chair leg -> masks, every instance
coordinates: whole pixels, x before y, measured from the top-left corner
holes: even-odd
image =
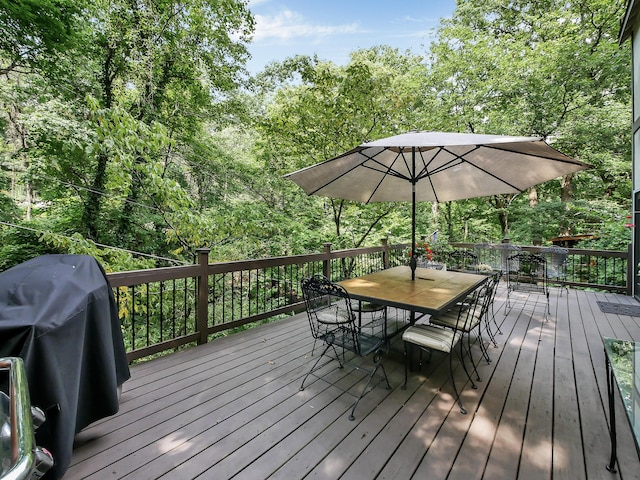
[[[478,329],[477,340],[479,343],[480,348],[482,353],[482,355],[487,363],[487,364],[491,364],[491,359],[488,352],[487,348],[482,337],[482,332],[481,330],[482,322],[481,320],[478,324]]]
[[[460,346],[460,361],[462,364],[464,370],[471,383],[472,389],[477,389],[477,385],[474,382],[472,376],[469,371],[467,367],[466,363],[464,359],[465,355],[464,354],[464,340],[462,337],[459,342]],[[475,367],[470,351],[469,350],[472,365],[479,382],[480,378]],[[453,353],[448,354],[451,356]]]
[[[550,293],[548,289],[547,289],[545,294],[546,298],[546,307],[544,318],[545,322],[548,321],[549,317],[551,313],[550,308],[550,300],[549,295]]]
[[[498,348],[498,344],[495,338],[496,334],[491,326],[491,320],[495,326],[497,334],[502,335],[502,332],[496,320],[494,304],[493,300],[491,300],[484,314],[485,329],[489,337],[490,342],[493,344],[494,348]]]
[[[497,329],[497,333],[500,335],[502,335],[502,331],[501,330],[500,325],[498,325],[495,314],[495,309],[493,301],[491,303],[491,314],[493,322]],[[496,347],[497,349],[497,344]]]
[[[479,382],[482,381],[477,370],[476,363],[474,360],[472,351],[471,346],[471,332],[467,332],[466,334],[467,340],[467,349],[473,370],[476,376],[476,380]],[[461,339],[461,352],[462,350],[462,344],[464,339]],[[473,386],[472,388],[478,388],[474,386]],[[481,349],[482,351],[482,346]]]
[[[457,389],[453,373],[452,358],[453,352],[449,352],[449,374],[450,382],[454,391],[456,401],[460,408],[460,412],[465,415],[467,412],[462,403],[460,396],[460,394]],[[465,371],[469,375],[463,360],[461,360],[463,364]],[[473,386],[473,380],[470,379],[472,383]]]
[[[338,362],[340,366],[339,368],[343,368],[343,364],[340,360],[339,355],[335,348],[335,347],[332,343],[328,343],[322,353],[317,359],[312,367],[309,371],[304,377],[299,390],[302,391],[304,390],[304,385],[307,379],[318,367],[318,365],[330,348],[334,350],[335,357]],[[331,356],[330,359],[325,363],[322,366],[326,365],[334,359]]]
[[[484,317],[485,329],[489,338],[491,345],[492,343],[495,348],[499,348],[497,342],[495,338],[495,335],[492,329],[491,324],[490,312],[488,310]],[[494,320],[495,322],[495,318],[494,316]]]
[[[409,357],[408,346],[408,342],[404,342],[404,382],[401,388],[406,391],[408,379],[408,369]]]
[[[390,390],[391,388],[384,367],[381,362],[383,354],[381,350],[374,353],[374,362],[375,366],[369,374],[368,376],[368,380],[365,386],[362,390],[360,395],[357,399],[353,406],[350,414],[348,418],[352,421],[355,420],[354,414],[359,402],[367,392],[370,385],[374,376],[377,372],[379,368],[381,368],[387,385],[387,389]]]

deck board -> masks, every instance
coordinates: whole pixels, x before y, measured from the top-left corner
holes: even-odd
[[[495,419],[494,427],[495,431],[490,451],[480,476],[476,475],[475,478],[517,478],[518,464],[521,455],[522,441],[526,419],[527,394],[531,388],[531,374],[522,375],[533,367],[537,341],[534,337],[536,325],[540,323],[540,315],[544,316],[544,312],[536,314],[536,308],[539,303],[538,294],[521,302],[520,308],[510,309],[510,315],[505,320],[503,327],[506,343],[502,345],[503,352],[498,360],[500,375],[495,378],[493,389],[500,392],[501,403],[495,406],[488,402],[486,406],[491,410]],[[506,327],[511,319],[511,330]]]
[[[339,478],[347,480],[432,478],[437,479],[640,479],[640,464],[619,398],[616,406],[619,444],[619,474],[606,472],[609,453],[607,398],[602,335],[640,341],[640,318],[601,313],[596,301],[635,303],[633,298],[612,294],[552,289],[548,319],[544,297],[536,294],[515,297],[505,317],[506,292],[503,285],[496,298],[496,314],[502,330],[497,347],[489,346],[491,364],[482,359],[477,345],[474,349],[482,381],[472,390],[459,365],[454,371],[468,415],[461,415],[448,380],[448,358],[440,353],[411,371],[406,391],[401,388],[404,378],[402,347],[399,342],[384,361],[392,390],[377,386],[360,401],[354,422],[347,419],[354,397],[343,391],[359,392],[362,374],[332,362],[322,369],[327,381],[311,378],[304,391],[298,391],[303,377],[321,351],[320,343],[311,356],[313,344],[304,314],[229,336],[131,367],[132,379],[125,383],[119,414],[96,422],[77,436],[72,463],[63,479],[254,479]]]

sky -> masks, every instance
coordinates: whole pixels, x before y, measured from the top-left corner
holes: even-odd
[[[253,43],[248,46],[252,57],[246,65],[251,73],[258,73],[271,61],[280,61],[297,54],[310,55],[317,54],[321,60],[328,60],[340,65],[346,65],[351,51],[378,45],[389,45],[403,51],[408,49],[417,54],[425,54],[441,18],[450,17],[455,9],[455,0],[249,0],[249,7],[256,20],[256,26]]]

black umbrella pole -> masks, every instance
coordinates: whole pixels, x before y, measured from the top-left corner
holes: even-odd
[[[417,260],[415,256],[416,252],[415,253],[416,237],[416,212],[415,189],[415,184],[413,185],[412,202],[412,252],[411,256],[410,263],[412,274],[412,280],[415,280],[415,270],[417,266]]]
[[[415,280],[415,270],[417,266],[417,260],[415,257],[416,233],[416,191],[415,168],[415,148],[412,148],[412,248],[412,252],[410,262],[411,269],[412,281]]]

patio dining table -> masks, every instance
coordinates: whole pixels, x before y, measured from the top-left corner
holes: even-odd
[[[390,307],[394,307],[410,311],[411,315],[410,323],[414,322],[416,313],[436,315],[444,311],[466,297],[470,293],[487,280],[486,275],[422,268],[417,268],[415,272],[415,280],[411,280],[411,269],[407,266],[398,266],[339,282],[347,291],[353,299],[370,302]]]

